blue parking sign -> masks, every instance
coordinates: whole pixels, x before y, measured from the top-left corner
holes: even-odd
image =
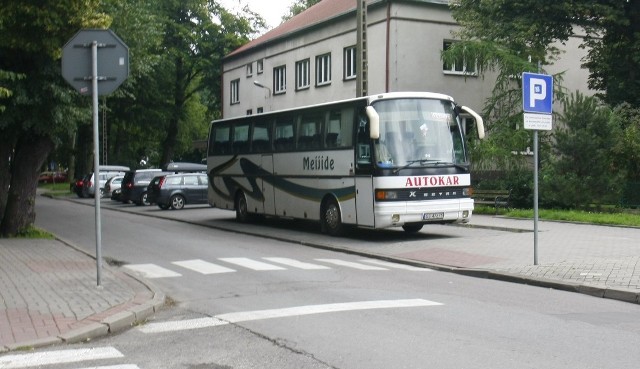
[[[551,114],[552,112],[553,94],[553,76],[548,75],[529,73],[525,72],[522,76],[523,96],[523,108],[524,112],[532,113]]]

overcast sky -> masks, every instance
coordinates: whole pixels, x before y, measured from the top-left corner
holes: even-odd
[[[295,0],[219,0],[219,2],[226,8],[230,10],[235,10],[242,9],[243,5],[248,5],[251,10],[261,15],[266,21],[270,29],[275,27],[280,24],[282,16],[286,14],[291,4],[293,4]]]

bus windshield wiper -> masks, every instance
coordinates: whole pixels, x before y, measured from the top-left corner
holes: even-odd
[[[406,164],[395,169],[394,169],[393,173],[396,174],[401,170],[405,169],[417,163],[419,163],[422,165],[423,165],[428,162],[430,162],[433,160],[429,159],[418,159],[414,160],[410,160],[406,161]]]
[[[392,173],[397,174],[401,170],[405,169],[419,162],[422,166],[452,166],[465,171],[469,170],[468,168],[460,164],[433,159],[417,159],[415,160],[408,160],[406,164],[395,169]]]
[[[469,171],[468,167],[467,167],[463,165],[451,162],[444,161],[438,160],[431,160],[430,159],[429,164],[435,166],[452,166],[459,169],[466,171]]]

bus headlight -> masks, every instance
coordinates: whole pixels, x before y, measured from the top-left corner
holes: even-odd
[[[394,200],[398,199],[398,195],[397,191],[380,190],[376,190],[375,196],[376,200]]]
[[[392,215],[391,219],[393,223],[398,223],[400,220],[400,215],[398,214],[392,214]]]

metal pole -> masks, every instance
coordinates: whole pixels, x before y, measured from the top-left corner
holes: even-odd
[[[538,265],[538,198],[539,194],[538,187],[538,170],[539,164],[538,154],[539,149],[538,140],[538,130],[534,130],[534,265]],[[541,71],[541,64],[538,60],[537,67],[537,72],[540,73]]]
[[[101,244],[101,228],[100,205],[100,187],[99,154],[99,150],[98,105],[98,78],[97,57],[98,41],[92,41],[92,82],[93,118],[94,150],[94,190],[95,210],[96,244],[96,257],[97,279],[97,286],[101,287],[101,271],[102,267]]]
[[[538,130],[534,130],[534,187],[534,265],[538,265]]]

